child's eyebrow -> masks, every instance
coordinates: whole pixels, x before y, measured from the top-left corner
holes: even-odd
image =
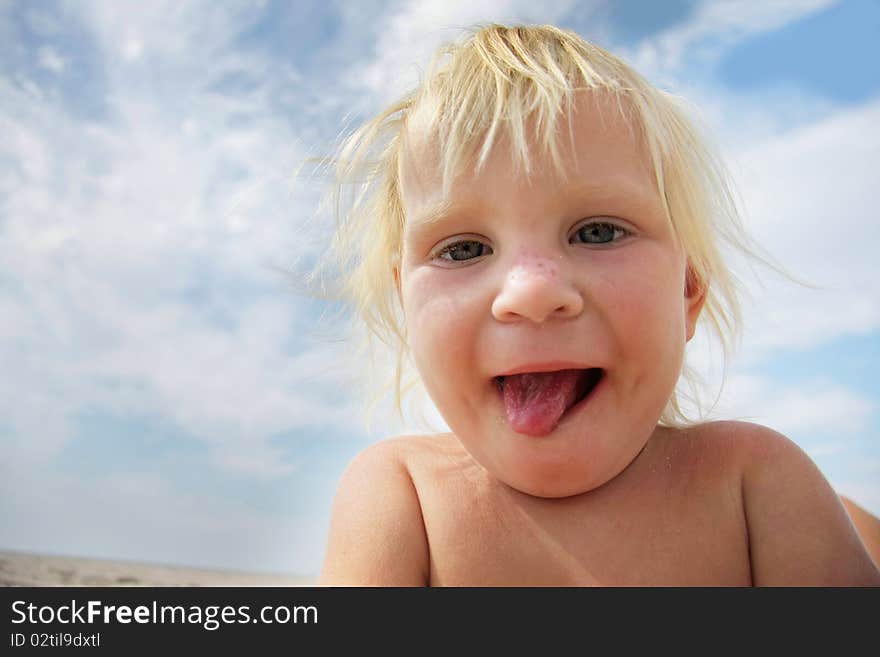
[[[574,180],[568,183],[567,187],[572,194],[588,200],[604,201],[608,200],[625,199],[653,200],[656,195],[656,189],[642,181],[635,182],[628,177],[610,177],[597,182],[593,181]]]
[[[426,225],[435,224],[442,220],[447,218],[452,214],[457,212],[461,209],[450,200],[446,199],[429,204],[421,209],[408,218],[407,223],[414,225]]]

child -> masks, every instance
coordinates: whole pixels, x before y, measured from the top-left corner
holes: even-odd
[[[404,437],[372,445],[352,462],[339,484],[321,583],[339,585],[878,585],[880,577],[837,496],[808,457],[788,439],[765,427],[740,422],[687,423],[676,389],[686,347],[702,317],[724,338],[736,327],[736,293],[718,252],[721,239],[744,245],[721,172],[674,101],[608,53],[556,27],[489,27],[444,50],[420,87],[357,133],[339,160],[343,179],[368,178],[339,229],[339,246],[357,251],[348,285],[366,321],[379,335],[398,338],[452,433]]]

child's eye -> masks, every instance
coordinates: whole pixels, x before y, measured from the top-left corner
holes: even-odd
[[[476,240],[464,240],[444,246],[436,255],[436,257],[448,261],[465,261],[482,256],[491,254],[493,250],[489,246]]]
[[[598,244],[606,244],[618,240],[630,233],[628,231],[615,224],[607,222],[590,222],[584,224],[577,229],[572,236],[571,241],[575,243]]]

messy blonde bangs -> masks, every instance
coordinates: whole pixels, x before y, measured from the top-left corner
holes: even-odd
[[[417,112],[419,128],[426,126],[439,146],[438,163],[445,188],[468,167],[478,172],[501,140],[510,148],[513,160],[528,175],[537,148],[564,177],[560,147],[571,134],[574,102],[579,94],[597,92],[616,101],[612,103],[639,137],[650,160],[664,209],[689,260],[687,286],[707,294],[701,318],[719,341],[726,357],[731,350],[741,323],[736,281],[722,261],[719,238],[750,254],[722,165],[707,147],[678,100],[650,85],[621,60],[570,32],[550,26],[514,27],[491,25],[471,32],[465,41],[444,46],[435,57],[421,85],[355,132],[344,144],[337,159],[336,214],[338,220],[334,252],[341,255],[346,294],[371,333],[396,351],[397,361],[391,386],[398,409],[406,384],[403,375],[408,345],[396,283],[405,219],[400,192],[400,166],[409,126]],[[683,400],[701,414],[700,380],[685,362],[680,382],[659,419],[666,426],[686,426],[702,418],[690,417]]]

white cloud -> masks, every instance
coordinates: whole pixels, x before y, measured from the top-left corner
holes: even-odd
[[[806,348],[850,334],[863,334],[880,329],[880,270],[876,265],[876,245],[880,243],[880,227],[875,216],[874,190],[880,163],[880,137],[874,129],[880,119],[880,101],[839,112],[826,119],[737,153],[747,227],[763,247],[793,274],[821,288],[817,290],[799,287],[768,273],[765,291],[752,282],[756,303],[749,316],[751,330],[748,344],[758,349],[781,348]]]
[[[17,376],[3,378],[0,411],[5,423],[4,445],[8,456],[26,460],[52,458],[73,435],[75,417],[87,409],[123,414],[154,413],[206,442],[223,468],[262,477],[281,476],[297,465],[282,462],[271,435],[296,429],[353,430],[352,402],[339,392],[354,373],[325,365],[341,361],[346,345],[324,345],[292,331],[314,324],[296,316],[312,306],[290,295],[280,274],[269,268],[290,261],[312,208],[291,187],[289,177],[303,155],[289,126],[267,103],[272,82],[265,60],[221,47],[241,28],[236,11],[205,7],[148,4],[129,11],[113,3],[80,5],[81,10],[97,12],[84,23],[96,26],[108,59],[110,120],[104,123],[78,120],[11,85],[4,87],[0,126],[9,137],[0,148],[6,166],[0,182],[4,208],[0,254],[7,283],[0,290],[3,365]],[[120,54],[135,33],[145,44],[138,66],[164,68],[173,57],[187,63],[162,83],[180,91],[186,101],[142,87],[144,76],[127,74]],[[210,91],[210,83],[235,71],[249,71],[267,82],[232,99]]]
[[[67,69],[67,62],[64,58],[60,56],[56,50],[49,46],[43,46],[38,51],[38,62],[39,66],[56,74],[60,75]]]
[[[134,42],[139,42],[148,49],[154,58],[175,58],[182,64],[189,60],[192,64],[209,62],[213,51],[245,24],[248,9],[245,3],[226,3],[222,6],[215,3],[200,1],[181,3],[170,0],[160,0],[128,6],[122,5],[112,0],[99,0],[75,9],[82,12],[85,23],[94,29],[108,56],[108,64],[113,64],[113,56],[121,54]]]
[[[712,62],[736,43],[753,34],[778,29],[784,25],[826,8],[834,4],[835,0],[771,0],[760,2],[749,0],[704,0],[697,7],[689,19],[673,26],[642,42],[629,55],[629,61],[644,75],[656,81],[665,81],[675,77],[684,67],[692,66],[696,60],[702,65]]]
[[[779,386],[759,374],[731,374],[725,384],[725,394],[712,416],[754,421],[772,427],[804,445],[804,439],[825,435],[838,437],[842,434],[853,434],[866,430],[878,409],[875,401],[834,382],[820,379],[805,382],[798,386]]]
[[[122,49],[123,57],[127,60],[133,60],[139,58],[143,52],[144,46],[143,42],[138,38],[133,36],[126,40]]]
[[[808,448],[809,455],[814,459],[827,458],[843,454],[852,449],[852,445],[838,440],[839,441],[821,443],[816,445],[810,445]]]

